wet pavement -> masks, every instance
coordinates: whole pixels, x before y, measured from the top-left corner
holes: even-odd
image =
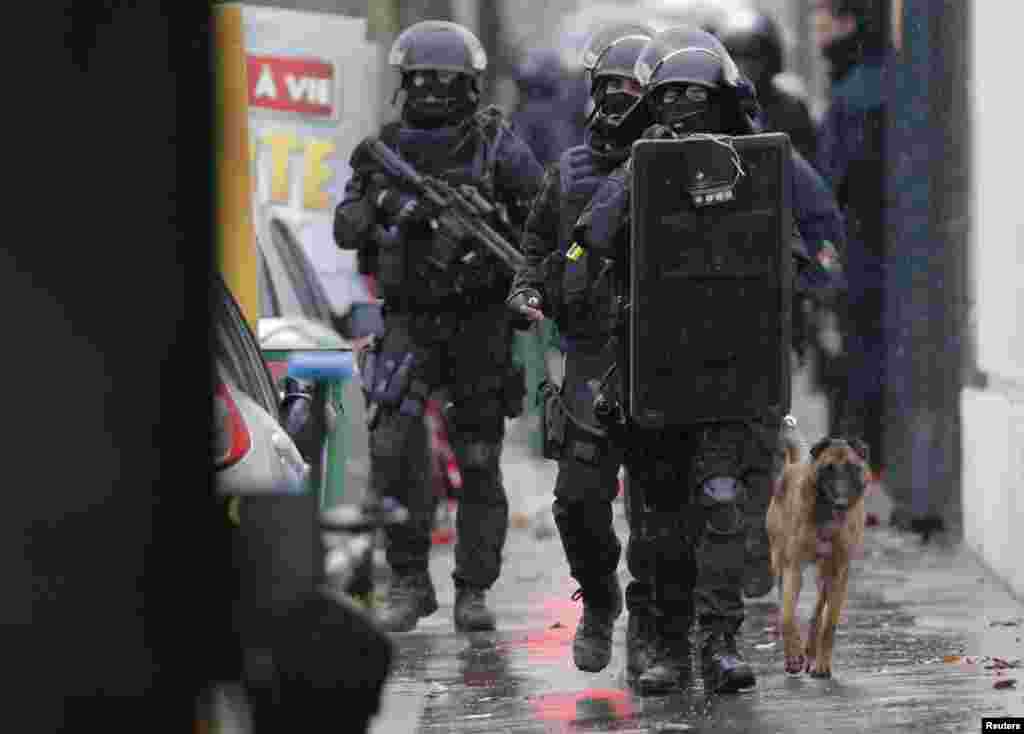
[[[756,690],[738,695],[706,696],[699,683],[674,695],[644,698],[633,694],[623,680],[626,613],[616,623],[612,662],[602,673],[584,673],[573,667],[571,645],[581,608],[569,599],[575,588],[550,523],[550,492],[554,466],[534,463],[516,452],[514,440],[505,463],[515,521],[506,548],[503,574],[488,597],[498,616],[498,632],[465,634],[453,630],[452,545],[437,545],[430,566],[441,606],[412,632],[393,636],[399,651],[372,734],[428,732],[547,734],[577,732],[945,732],[978,732],[983,716],[1024,716],[1024,606],[962,546],[940,540],[924,547],[916,537],[898,534],[885,526],[887,501],[881,488],[869,493],[869,507],[883,522],[868,528],[864,556],[853,565],[849,599],[837,636],[832,680],[785,675],[777,625],[779,610],[775,593],[750,603],[740,647],[759,675]],[[798,610],[804,630],[814,602],[814,570],[808,568]],[[621,539],[627,537],[622,502],[616,503],[616,523]],[[623,584],[629,579],[623,562],[619,568]],[[805,424],[820,424],[820,416],[811,415]]]
[[[612,662],[605,671],[591,675],[574,669],[571,644],[580,609],[569,597],[575,588],[564,567],[557,538],[537,539],[529,528],[513,532],[509,540],[505,572],[489,597],[500,621],[495,633],[456,634],[452,624],[451,551],[440,546],[431,566],[442,607],[412,632],[394,636],[400,651],[373,734],[409,732],[516,733],[708,731],[725,732],[838,732],[978,732],[982,716],[1024,715],[1024,668],[1017,667],[1024,652],[1024,609],[960,547],[922,547],[918,541],[883,528],[870,528],[864,557],[855,568],[848,605],[837,634],[833,680],[786,676],[783,670],[775,594],[749,603],[742,649],[760,677],[755,691],[732,696],[705,696],[699,683],[673,696],[644,698],[633,694],[623,682],[625,613],[616,624]],[[806,624],[813,602],[813,570],[809,570],[800,605],[801,620]],[[1017,680],[1015,687],[995,688],[1000,680]]]

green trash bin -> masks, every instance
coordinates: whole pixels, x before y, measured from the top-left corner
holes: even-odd
[[[547,356],[550,351],[559,349],[559,335],[557,327],[551,319],[546,319],[533,325],[529,330],[516,332],[514,347],[514,359],[525,368],[526,376],[527,398],[523,416],[534,423],[539,411],[538,395],[540,384],[548,377]],[[528,441],[530,449],[537,456],[541,456],[541,433],[538,424],[531,428]]]
[[[328,326],[300,317],[259,319],[259,337],[262,354],[278,384],[288,373],[290,361],[299,354],[346,355],[352,356],[352,344]],[[344,398],[346,379],[320,380],[326,390],[326,427],[322,458],[322,473],[319,478],[310,477],[318,492],[321,509],[329,509],[344,502],[346,497],[346,469],[350,428]]]

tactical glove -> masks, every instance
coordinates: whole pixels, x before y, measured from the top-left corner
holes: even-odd
[[[520,330],[528,329],[531,323],[545,319],[542,309],[542,297],[536,290],[525,289],[511,296],[506,303],[509,308],[517,317],[513,323],[514,327]]]
[[[677,137],[670,127],[662,124],[654,124],[645,129],[642,135],[642,138],[647,139],[673,139]]]
[[[369,198],[377,211],[386,219],[399,226],[408,225],[419,222],[425,222],[429,217],[417,197],[393,187],[385,176],[378,174],[373,174],[368,189]]]

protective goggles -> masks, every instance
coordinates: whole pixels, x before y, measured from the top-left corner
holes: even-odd
[[[639,98],[643,94],[642,86],[636,80],[623,77],[611,77],[605,82],[604,91],[605,95],[621,93]]]
[[[436,85],[447,86],[453,83],[460,73],[454,71],[438,70],[418,70],[411,73],[409,83],[415,87],[422,87],[426,85]]]

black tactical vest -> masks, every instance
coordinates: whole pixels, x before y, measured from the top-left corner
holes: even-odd
[[[493,200],[495,159],[503,127],[492,123],[490,110],[484,110],[468,124],[434,130],[410,128],[396,123],[386,125],[381,132],[381,140],[394,150],[420,173],[434,177],[454,186],[465,184],[475,186],[484,197]],[[440,270],[429,263],[428,258],[434,254],[436,242],[432,233],[424,226],[404,241],[380,249],[377,266],[380,295],[399,309],[435,307],[453,303],[458,299],[452,274]],[[487,273],[474,280],[484,289],[489,278]]]
[[[626,157],[628,153],[604,154],[587,145],[580,145],[565,151],[560,158],[560,193],[559,247],[548,259],[546,270],[546,290],[549,301],[555,301],[549,307],[561,333],[570,338],[598,337],[593,319],[592,307],[593,287],[604,266],[603,260],[573,241],[573,233],[577,220],[599,187],[607,177]]]

